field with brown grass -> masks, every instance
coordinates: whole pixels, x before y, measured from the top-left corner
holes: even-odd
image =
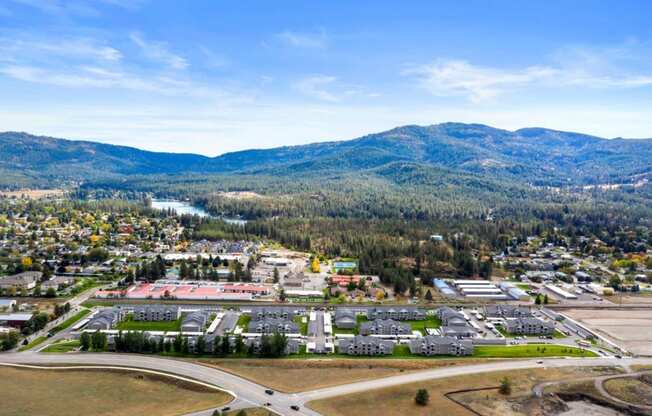
[[[23,416],[27,415],[50,416],[78,416],[99,415],[123,416],[144,415],[173,416],[220,406],[230,401],[231,397],[226,393],[166,377],[140,373],[120,371],[72,370],[46,370],[0,367],[0,391],[3,398],[0,408],[0,416]]]
[[[254,359],[237,360],[227,359],[201,359],[198,363],[218,368],[243,377],[276,390],[289,393],[293,393],[360,381],[397,375],[402,373],[455,365],[460,363],[469,364],[482,362],[487,360],[463,359],[464,360],[449,359],[417,360],[407,359],[343,359],[282,359],[276,360]]]
[[[648,375],[638,378],[620,378],[608,380],[604,383],[604,387],[608,393],[619,399],[632,404],[639,405],[648,406],[652,405],[652,377]]]
[[[536,410],[538,404],[531,401],[533,387],[538,383],[556,380],[572,380],[580,377],[597,376],[610,372],[603,369],[579,368],[551,368],[477,374],[409,384],[317,401],[309,403],[309,407],[327,416],[339,416],[352,415],[361,416],[382,414],[384,416],[425,416],[434,414],[452,416],[471,416],[476,414],[456,402],[463,403],[474,411],[487,416],[497,416],[512,415],[527,416],[540,414]],[[427,389],[431,398],[427,406],[416,406],[414,399],[417,390],[422,388]],[[513,390],[511,396],[502,396],[497,389],[502,378],[508,376],[512,382]],[[464,389],[487,389],[481,391],[457,392]]]

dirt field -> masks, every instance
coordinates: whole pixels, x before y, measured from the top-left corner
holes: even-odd
[[[564,312],[569,316],[610,339],[619,345],[636,354],[645,355],[652,355],[652,313],[648,310],[623,310],[575,309]]]
[[[264,408],[251,408],[243,409],[246,413],[247,416],[276,416],[276,414],[271,412]],[[237,416],[240,411],[241,410],[235,410],[224,413],[224,416]]]
[[[293,393],[338,385],[358,381],[367,380],[395,375],[405,372],[415,371],[458,364],[461,360],[447,359],[436,360],[358,359],[325,359],[297,360],[293,359],[271,360],[236,360],[202,359],[199,363],[218,368],[233,373],[282,392]],[[464,359],[463,363],[468,364],[482,362],[483,360]]]
[[[533,386],[541,382],[556,380],[570,380],[582,377],[605,374],[605,369],[577,368],[553,368],[479,374],[411,384],[335,398],[311,402],[310,407],[327,416],[345,416],[352,415],[361,416],[382,414],[384,416],[424,416],[429,415],[464,416],[473,416],[473,412],[445,396],[445,394],[467,389],[494,388],[489,390],[449,394],[453,399],[468,406],[473,410],[485,416],[497,416],[516,415],[523,416],[538,415],[537,408],[540,404],[538,400],[530,400]],[[419,406],[414,403],[415,392],[422,387],[429,391],[430,399],[428,406]],[[509,377],[513,386],[512,394],[508,397],[499,394],[497,389],[501,379],[505,376]]]
[[[0,196],[10,198],[25,199],[39,199],[51,197],[62,197],[65,191],[58,189],[45,190],[47,189],[37,189],[33,190],[25,189],[27,190],[9,191],[0,191]]]
[[[130,372],[70,370],[37,370],[0,367],[0,391],[3,398],[0,408],[0,416],[22,416],[26,415],[55,416],[65,415],[70,416],[104,415],[119,416],[146,415],[171,416],[220,406],[230,401],[230,396],[225,393],[164,377]]]

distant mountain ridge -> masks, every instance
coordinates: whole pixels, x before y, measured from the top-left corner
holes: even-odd
[[[105,144],[88,141],[73,141],[13,132],[0,133],[0,170],[12,177],[23,177],[33,181],[48,180],[87,181],[152,174],[199,174],[309,176],[335,175],[354,172],[365,172],[379,175],[394,174],[400,166],[436,172],[439,168],[451,172],[482,174],[528,183],[548,185],[596,183],[627,181],[636,175],[650,175],[652,171],[652,139],[607,139],[577,133],[538,128],[526,128],[514,131],[503,130],[479,124],[444,123],[428,126],[408,125],[350,140],[234,152],[211,158],[202,155],[153,152],[130,147]]]

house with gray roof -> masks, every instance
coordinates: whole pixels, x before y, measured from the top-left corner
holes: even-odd
[[[105,309],[98,312],[91,318],[84,328],[84,329],[95,330],[107,330],[112,328],[119,320],[119,314],[117,310],[113,309]]]
[[[473,354],[473,343],[469,340],[463,340],[451,337],[441,336],[428,336],[418,338],[411,341],[409,346],[411,354],[423,355],[427,356],[442,355],[464,356]]]
[[[422,320],[426,319],[426,314],[424,310],[414,307],[403,307],[400,306],[396,307],[380,307],[368,308],[367,317],[369,320],[382,319],[390,319],[403,321],[406,320]]]
[[[494,305],[489,305],[485,307],[485,316],[493,318],[517,318],[532,317],[533,315],[531,308],[528,306],[515,305],[499,304]]]
[[[355,312],[351,309],[347,308],[337,308],[335,312],[335,324],[336,328],[343,329],[355,329],[357,322],[357,316]]]
[[[248,332],[253,333],[270,334],[276,332],[284,334],[296,334],[300,333],[299,326],[293,321],[285,319],[267,318],[267,319],[255,321],[253,319],[248,326]]]
[[[410,324],[403,323],[390,319],[374,319],[376,320],[361,323],[359,329],[360,335],[407,335],[412,333]]]
[[[341,354],[355,355],[365,355],[369,356],[382,355],[392,355],[394,348],[394,342],[392,341],[374,337],[357,335],[355,337],[340,339],[338,349]]]
[[[251,314],[252,321],[257,321],[264,320],[270,318],[274,319],[293,320],[294,317],[299,314],[300,311],[296,308],[286,307],[251,307],[250,316]]]
[[[554,322],[550,321],[545,321],[538,318],[533,318],[525,318],[507,319],[505,323],[505,329],[509,334],[524,335],[533,335],[537,336],[544,335],[553,335],[555,328]]]
[[[181,326],[181,332],[203,332],[206,325],[207,317],[205,313],[201,311],[195,311],[187,314],[183,316]]]
[[[178,319],[180,314],[179,308],[178,306],[164,305],[143,305],[134,307],[133,312],[133,319],[136,321],[174,321]]]
[[[442,326],[440,329],[441,334],[446,337],[463,338],[468,338],[476,336],[476,331],[469,325],[464,326]]]
[[[441,322],[445,326],[467,326],[467,321],[463,314],[456,310],[449,307],[441,307],[436,310],[436,313]]]

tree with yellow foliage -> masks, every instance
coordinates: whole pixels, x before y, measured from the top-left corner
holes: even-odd
[[[314,273],[319,273],[320,271],[320,263],[318,257],[315,256],[312,260],[311,263],[311,271]]]
[[[378,290],[375,295],[376,300],[378,301],[382,301],[384,299],[385,295],[383,291],[382,290]]]
[[[33,263],[32,259],[29,257],[24,257],[21,259],[21,263],[24,268],[26,268],[26,269],[31,267]]]

